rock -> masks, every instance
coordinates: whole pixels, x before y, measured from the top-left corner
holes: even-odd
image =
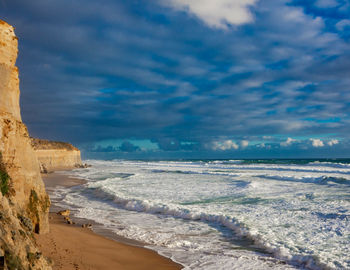
[[[32,222],[29,218],[19,215],[18,218],[24,227],[26,227],[31,233],[34,229],[34,227]]]
[[[18,69],[15,65],[18,49],[18,40],[14,32],[14,28],[0,19],[0,165],[1,175],[6,175],[6,182],[2,181],[2,188],[0,194],[0,268],[37,270],[41,269],[50,270],[51,267],[43,256],[28,256],[28,250],[35,253],[39,251],[34,240],[33,233],[45,233],[49,231],[48,214],[50,203],[41,177],[39,164],[35,153],[31,145],[27,128],[22,122],[19,104],[19,98],[20,94],[19,85]]]
[[[70,214],[70,210],[68,209],[64,210],[62,210],[56,213],[59,215],[64,216],[69,216]]]
[[[11,194],[11,200],[18,213],[25,214],[32,222],[37,231],[41,233],[48,232],[48,212],[50,204],[40,173],[39,164],[34,151],[32,147],[27,128],[22,121],[20,110],[19,101],[20,92],[19,85],[19,74],[18,69],[15,65],[18,51],[18,42],[14,32],[14,28],[5,22],[0,20],[0,122],[0,148],[2,169],[6,171],[10,179]],[[36,195],[35,198],[31,197],[34,191]]]
[[[42,168],[45,168],[46,172],[54,171],[59,170],[64,170],[73,169],[78,167],[83,166],[81,159],[81,154],[79,149],[68,143],[62,142],[52,141],[41,139],[31,138],[31,143],[34,149],[39,162]]]
[[[40,164],[40,172],[44,174],[48,174],[48,171],[46,167],[45,168],[45,164]]]
[[[67,224],[72,225],[77,224],[69,218],[66,219]]]
[[[91,165],[90,165],[86,163],[81,165],[80,164],[76,164],[75,167],[78,168],[88,168],[93,166]]]
[[[92,224],[82,224],[82,228],[92,228]]]

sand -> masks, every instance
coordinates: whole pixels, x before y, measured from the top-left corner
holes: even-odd
[[[160,269],[164,270],[171,269],[181,269],[182,267],[169,259],[161,256],[154,251],[144,248],[130,245],[112,240],[97,234],[87,228],[83,228],[78,223],[83,221],[77,220],[77,225],[68,225],[63,218],[55,213],[50,213],[50,233],[45,235],[36,235],[36,240],[44,255],[52,260],[54,264],[53,269],[56,270],[111,270],[126,269],[124,270]],[[80,179],[68,178],[67,176],[58,174],[51,174],[43,178],[49,194],[55,186],[69,186],[82,184],[84,181]]]

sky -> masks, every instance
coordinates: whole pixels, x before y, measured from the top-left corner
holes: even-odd
[[[32,136],[48,139],[70,142],[81,148],[84,158],[231,158],[321,158],[350,157],[350,0],[171,0],[77,0],[73,1],[63,0],[0,0],[0,18],[15,26],[20,50],[17,62],[20,72],[22,118],[27,125]]]

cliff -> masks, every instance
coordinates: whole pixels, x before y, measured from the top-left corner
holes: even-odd
[[[32,138],[31,141],[33,147],[36,153],[42,172],[46,172],[58,170],[64,170],[76,168],[82,166],[80,150],[72,145],[68,143],[51,141],[40,139]]]
[[[48,214],[50,202],[40,175],[39,163],[33,150],[26,126],[22,123],[19,104],[19,86],[18,69],[15,65],[18,48],[17,39],[12,26],[0,20],[0,155],[0,251],[0,270],[5,262],[8,269],[51,269],[45,258],[41,255],[34,242],[33,233],[44,233],[49,231]]]

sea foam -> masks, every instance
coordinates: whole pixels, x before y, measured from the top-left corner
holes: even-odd
[[[79,216],[94,219],[120,235],[145,242],[152,248],[183,264],[189,269],[220,269],[219,264],[228,267],[236,264],[235,269],[266,269],[268,264],[273,269],[301,268],[314,269],[345,269],[350,268],[349,248],[350,218],[349,168],[326,163],[289,164],[245,164],[240,161],[180,162],[90,161],[94,167],[73,172],[78,176],[89,180],[84,188],[57,190],[57,195],[64,199],[61,203],[76,207]]]

